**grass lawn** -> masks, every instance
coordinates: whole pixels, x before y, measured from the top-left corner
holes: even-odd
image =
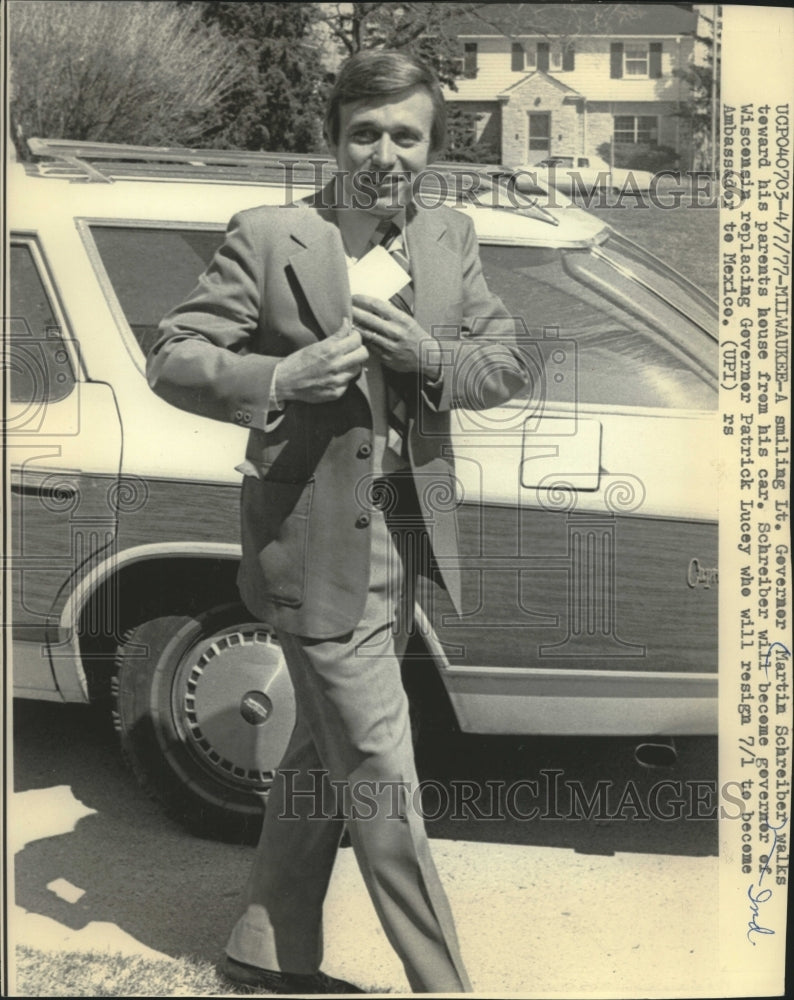
[[[218,996],[235,995],[235,991],[218,974],[212,965],[187,959],[173,961],[155,960],[146,957],[84,952],[46,952],[21,946],[17,951],[17,996],[46,997],[86,996],[90,997],[179,996]]]
[[[246,991],[234,987],[219,974],[214,964],[187,957],[170,960],[160,960],[147,957],[78,951],[69,952],[45,951],[20,945],[16,951],[17,996],[24,997],[158,997],[175,996],[192,997],[207,996],[220,997],[240,995]],[[267,991],[257,991],[258,995],[269,995]]]
[[[655,254],[672,267],[683,274],[714,298],[718,297],[718,264],[719,212],[717,208],[680,206],[676,208],[664,208],[652,205],[642,208],[634,197],[624,197],[622,207],[597,208],[595,204],[589,210],[621,233]]]

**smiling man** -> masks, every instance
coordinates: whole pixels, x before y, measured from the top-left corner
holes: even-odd
[[[181,408],[251,428],[243,465],[241,594],[251,613],[275,627],[295,689],[297,722],[268,800],[262,835],[240,916],[227,943],[224,973],[241,987],[284,993],[347,993],[361,990],[321,972],[323,902],[345,823],[372,902],[414,992],[469,991],[449,906],[431,858],[419,805],[407,699],[401,681],[400,660],[412,622],[417,565],[459,600],[456,542],[454,465],[449,444],[450,410],[455,407],[482,409],[503,403],[524,386],[528,372],[515,343],[514,323],[485,285],[471,221],[452,209],[421,210],[412,202],[413,180],[445,142],[445,106],[438,82],[427,68],[400,52],[376,51],[357,54],[342,67],[330,98],[325,133],[344,179],[293,207],[251,209],[232,218],[225,242],[191,296],[165,318],[147,370],[154,391]],[[395,294],[378,285],[353,295],[357,263],[375,247],[399,279]]]

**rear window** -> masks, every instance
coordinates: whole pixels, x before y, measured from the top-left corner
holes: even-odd
[[[91,232],[103,264],[128,323],[145,356],[157,339],[159,322],[168,311],[186,298],[196,285],[198,276],[205,270],[224,237],[223,230],[174,229],[93,225]]]

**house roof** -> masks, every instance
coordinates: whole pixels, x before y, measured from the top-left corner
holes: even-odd
[[[669,36],[695,33],[697,14],[686,4],[636,3],[483,3],[470,5],[471,13],[450,20],[450,25],[459,37],[475,37],[513,35],[545,35]]]
[[[499,92],[498,97],[508,96],[512,92],[526,83],[533,77],[540,77],[555,85],[559,89],[565,92],[566,96],[573,97],[583,97],[584,95],[542,70],[533,70],[523,76],[513,84]]]

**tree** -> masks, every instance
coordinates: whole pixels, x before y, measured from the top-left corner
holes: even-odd
[[[684,69],[674,69],[673,74],[685,82],[688,95],[687,99],[680,102],[678,109],[673,113],[685,123],[693,145],[693,168],[716,170],[715,156],[718,140],[719,117],[716,112],[719,95],[719,24],[701,12],[700,17],[709,28],[709,34],[695,34],[695,42],[703,46],[705,57],[704,63],[692,63]]]
[[[499,159],[499,149],[492,144],[476,138],[477,125],[481,117],[479,112],[466,111],[464,106],[451,106],[448,111],[447,134],[447,144],[442,159],[453,161],[471,163],[496,163]]]
[[[321,148],[323,111],[328,85],[328,75],[324,67],[322,40],[317,31],[317,10],[314,4],[279,2],[220,2],[216,0],[178,0],[180,7],[199,12],[203,21],[237,45],[246,69],[222,100],[219,110],[224,124],[212,144],[257,150],[313,151]]]
[[[407,51],[431,65],[441,81],[454,89],[454,80],[460,74],[462,49],[454,28],[456,20],[485,5],[446,2],[404,3],[379,2],[317,3],[319,21],[345,57],[352,55],[363,49],[383,48]]]
[[[220,127],[219,104],[242,70],[236,48],[216,30],[201,24],[199,13],[180,11],[173,2],[86,2],[30,0],[10,6],[11,128],[21,159],[28,156],[25,140],[31,136],[145,144],[199,144]]]

